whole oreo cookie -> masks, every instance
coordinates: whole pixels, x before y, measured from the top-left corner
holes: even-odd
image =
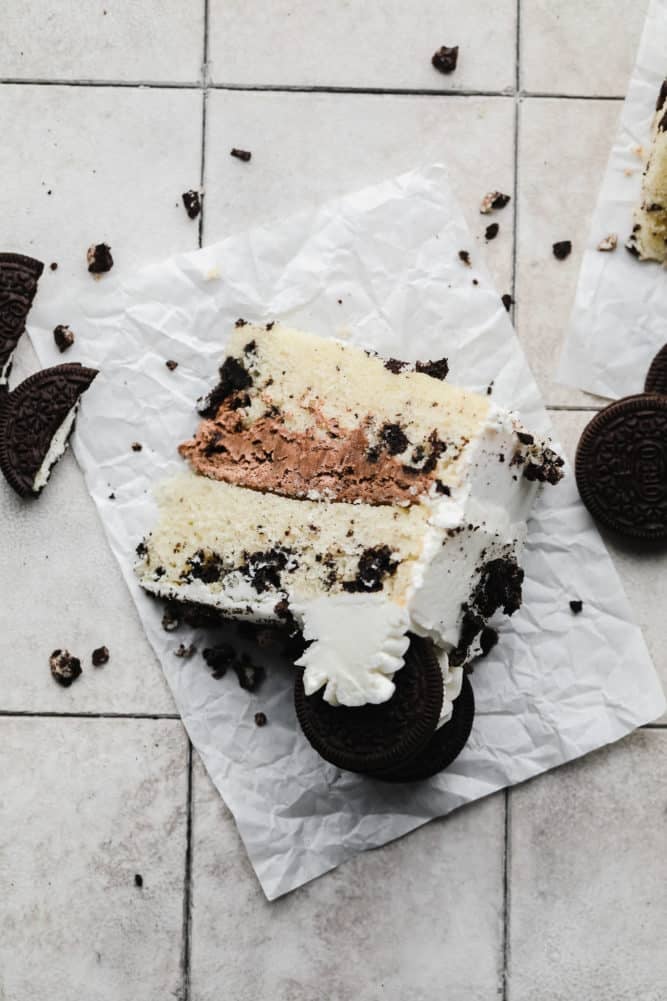
[[[301,670],[297,673],[295,684],[295,703],[298,719],[307,739],[323,758],[342,769],[365,773],[374,773],[393,768],[418,754],[427,743],[435,731],[442,707],[443,695],[442,672],[431,641],[412,635],[404,666],[394,675],[395,691],[390,700],[378,705],[367,704],[359,707],[332,706],[324,700],[321,690],[310,696],[305,695]]]
[[[18,342],[25,329],[25,322],[36,292],[38,282],[44,267],[42,262],[26,256],[10,253],[0,253],[0,386],[6,384],[10,373],[13,355]]]
[[[641,394],[623,398],[598,413],[585,428],[578,445],[575,464],[576,480],[582,500],[593,516],[603,524],[624,535],[649,539],[667,538],[667,396]]]
[[[81,395],[90,386],[98,371],[72,363],[45,369],[30,376],[10,393],[0,395],[0,469],[13,489],[22,496],[38,495],[48,479],[51,469],[63,453],[74,425],[74,419]]]
[[[453,710],[451,719],[437,730],[423,749],[406,763],[382,773],[375,773],[373,777],[390,782],[412,782],[428,778],[447,768],[462,751],[469,737],[474,719],[475,707],[473,690],[467,675],[464,675],[461,692],[453,703]]]
[[[667,344],[665,344],[655,357],[650,367],[645,380],[645,392],[653,394],[667,395]]]

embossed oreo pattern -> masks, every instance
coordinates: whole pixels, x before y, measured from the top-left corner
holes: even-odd
[[[302,680],[302,672],[298,672],[295,681],[295,702],[298,719],[306,737],[322,757],[341,768],[353,771],[371,773],[400,764],[417,754],[427,743],[434,732],[441,712],[443,697],[442,673],[431,642],[413,635],[405,660],[405,665],[394,676],[396,690],[390,701],[377,705],[369,704],[355,708],[332,706],[325,702],[320,691],[311,696],[305,696]]]
[[[667,343],[655,357],[648,371],[645,382],[645,392],[654,394],[667,395]]]
[[[13,489],[22,496],[34,495],[33,484],[36,474],[40,468],[54,436],[71,410],[97,374],[96,370],[76,364],[64,364],[40,371],[30,376],[9,394],[4,393],[0,405],[0,468]]]
[[[25,322],[37,289],[38,280],[43,270],[42,262],[22,255],[7,253],[0,253],[0,385],[6,383],[9,373],[6,369],[18,342],[25,328]]]
[[[577,451],[575,469],[578,487],[583,501],[597,520],[624,535],[650,539],[667,538],[667,396],[641,394],[622,399],[610,405],[594,417],[582,434]]]

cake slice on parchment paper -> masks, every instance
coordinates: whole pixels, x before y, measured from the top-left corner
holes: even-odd
[[[156,493],[158,516],[153,532],[139,545],[137,571],[142,587],[158,597],[204,605],[228,617],[265,623],[294,619],[309,644],[301,660],[306,695],[321,690],[330,705],[358,706],[390,700],[412,633],[434,641],[446,683],[441,722],[451,714],[451,701],[461,688],[463,667],[493,645],[496,637],[486,622],[499,608],[511,615],[520,605],[523,573],[518,562],[529,512],[541,481],[558,482],[563,462],[546,443],[535,441],[515,415],[494,405],[489,398],[447,384],[445,361],[410,364],[383,358],[334,339],[325,339],[279,326],[240,324],[231,338],[217,385],[200,404],[202,420],[193,438],[179,447],[192,469],[158,486]]]
[[[634,223],[632,232],[626,244],[627,249],[635,256],[642,260],[654,260],[663,263],[667,260],[667,80],[664,80],[658,95],[651,131],[651,147],[642,182],[641,200],[634,212]]]

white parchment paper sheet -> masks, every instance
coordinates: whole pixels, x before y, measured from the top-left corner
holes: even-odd
[[[74,448],[151,642],[160,659],[192,741],[234,817],[265,894],[272,899],[333,868],[357,852],[383,844],[463,804],[558,765],[616,739],[661,714],[665,705],[660,685],[610,559],[577,494],[570,475],[558,488],[545,490],[537,506],[524,559],[526,574],[524,606],[511,620],[500,618],[501,642],[472,674],[478,712],[468,747],[447,772],[421,785],[391,786],[335,769],[321,760],[299,732],[293,709],[291,671],[276,663],[259,693],[241,691],[233,674],[215,681],[198,655],[184,662],[173,651],[191,632],[166,633],[160,626],[160,609],[138,589],[133,574],[134,548],[155,519],[150,484],[183,468],[175,448],[197,425],[193,401],[214,383],[226,340],[238,317],[255,320],[279,319],[324,336],[337,335],[389,355],[410,359],[449,356],[452,382],[484,391],[491,381],[497,402],[520,409],[530,429],[547,429],[548,418],[502,302],[482,266],[464,267],[457,253],[473,244],[442,167],[436,166],[387,181],[270,226],[257,228],[202,250],[175,257],[105,291],[97,285],[85,300],[35,309],[30,332],[43,364],[62,361],[52,342],[55,322],[69,322],[78,339],[68,358],[100,367],[101,373],[83,400]],[[572,597],[584,600],[584,613],[574,617],[568,603]],[[253,713],[265,710],[270,724],[258,730]],[[180,363],[173,373],[164,366],[170,357]],[[141,452],[130,451],[134,439],[144,444]],[[193,634],[200,651],[205,637]]]
[[[658,262],[639,262],[623,246],[632,229],[634,208],[640,198],[642,173],[650,146],[650,127],[660,86],[667,75],[667,0],[651,0],[617,135],[607,165],[583,258],[569,332],[557,374],[558,379],[567,384],[605,397],[616,398],[642,391],[647,370],[653,357],[667,341],[667,272]],[[619,242],[615,252],[601,252],[596,249],[600,240],[610,233],[617,233]]]

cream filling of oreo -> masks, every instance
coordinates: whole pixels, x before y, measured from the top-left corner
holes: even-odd
[[[8,357],[0,370],[0,386],[7,384],[12,366],[15,351],[13,350]]]
[[[35,476],[32,486],[32,491],[38,494],[48,481],[51,470],[64,453],[68,445],[68,440],[73,428],[79,404],[79,400],[68,413],[51,440],[49,447]]]

